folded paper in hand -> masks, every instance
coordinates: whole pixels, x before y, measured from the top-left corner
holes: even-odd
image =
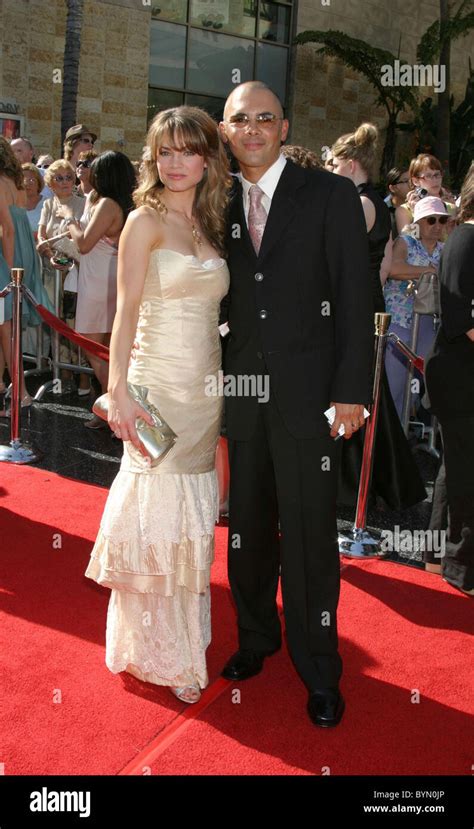
[[[324,412],[324,413],[331,427],[333,423],[335,418],[335,407],[333,406]],[[338,431],[338,435],[340,436],[344,435],[345,429],[343,424],[341,424]],[[364,410],[364,418],[369,417],[370,413],[365,407]]]

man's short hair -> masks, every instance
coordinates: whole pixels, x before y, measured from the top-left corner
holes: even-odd
[[[24,142],[29,146],[30,150],[34,153],[34,148],[32,142],[27,137],[23,136],[15,136],[17,137],[11,139],[11,144],[15,141],[20,140]]]

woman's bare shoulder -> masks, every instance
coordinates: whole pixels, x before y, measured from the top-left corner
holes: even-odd
[[[134,237],[139,237],[150,249],[160,245],[162,234],[162,221],[158,211],[147,205],[143,205],[129,212],[124,230],[128,236],[133,232]]]

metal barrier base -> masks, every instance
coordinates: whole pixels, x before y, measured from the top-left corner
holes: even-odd
[[[346,557],[362,559],[387,556],[389,553],[381,550],[380,543],[380,535],[377,531],[353,527],[351,530],[339,533],[338,540],[339,554]]]
[[[44,454],[32,444],[17,439],[11,441],[7,444],[0,444],[0,461],[8,462],[18,464],[24,464],[33,463],[41,459]]]
[[[62,387],[69,383],[69,380],[60,380],[59,375],[56,376],[42,384],[36,393],[35,399],[40,401],[46,392],[52,392],[57,395],[68,394],[67,389],[63,390]],[[95,376],[92,368],[72,363],[59,362],[56,364],[55,373],[59,373],[59,369],[69,370],[70,371],[77,374],[87,374],[91,377]],[[57,388],[59,381],[60,381],[60,390]]]

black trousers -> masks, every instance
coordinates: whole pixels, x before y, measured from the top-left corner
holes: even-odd
[[[457,587],[469,591],[474,589],[474,417],[441,420],[446,472],[447,497],[449,509],[449,528],[446,554],[442,563],[442,572],[447,581]]]
[[[271,397],[267,403],[259,403],[257,428],[249,441],[229,441],[230,484],[228,565],[229,579],[238,614],[239,648],[269,653],[281,646],[281,628],[276,603],[276,596],[280,571],[288,645],[296,669],[310,691],[337,686],[342,672],[342,662],[338,652],[337,613],[340,585],[340,566],[337,542],[336,501],[341,442],[324,435],[312,440],[296,440],[285,427]],[[278,520],[282,529],[279,539]]]
[[[429,524],[429,530],[447,531],[448,523],[448,505],[446,481],[446,471],[444,455],[444,447],[442,453],[442,457],[434,484],[431,516]],[[423,550],[423,561],[426,563],[441,564],[439,554],[432,550]]]

